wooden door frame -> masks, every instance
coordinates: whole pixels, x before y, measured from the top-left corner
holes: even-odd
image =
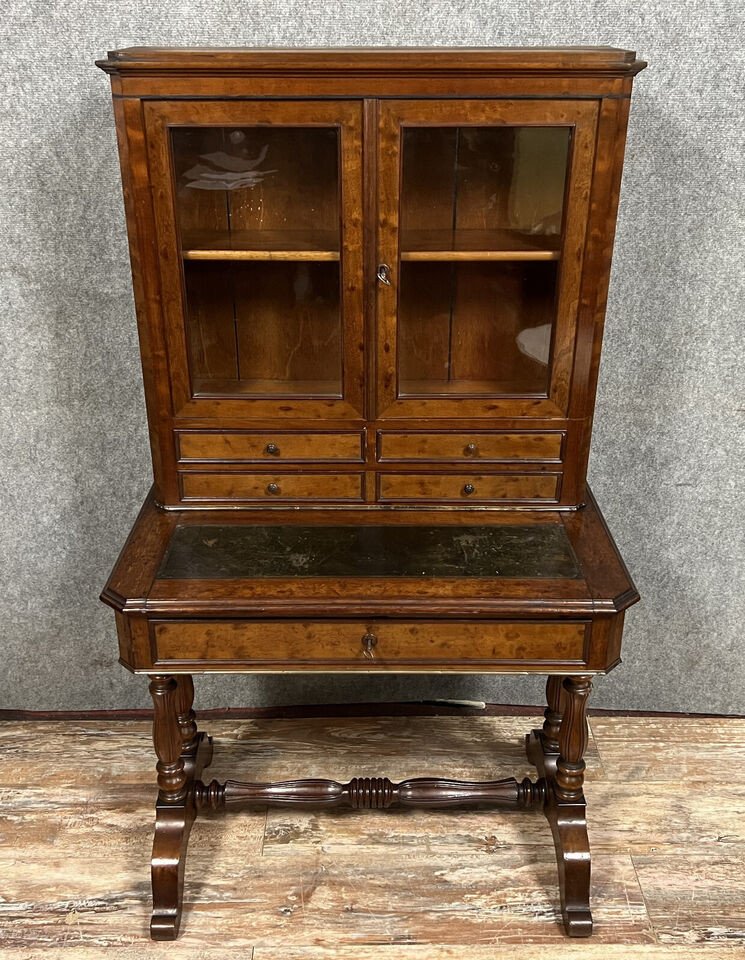
[[[377,286],[377,334],[376,411],[378,419],[423,417],[445,419],[532,417],[563,418],[568,416],[583,263],[586,240],[600,104],[599,100],[493,100],[461,99],[453,100],[385,100],[380,102],[378,136],[378,169],[379,203],[377,256],[380,263],[395,264],[390,286]],[[550,382],[548,397],[398,398],[397,332],[399,256],[399,211],[401,168],[401,130],[406,126],[484,126],[501,124],[519,126],[568,126],[572,131],[564,209],[564,224]]]
[[[262,100],[218,101],[175,100],[143,102],[143,108],[158,253],[162,279],[162,309],[170,372],[172,415],[177,418],[208,418],[216,422],[236,420],[287,420],[292,419],[361,421],[365,415],[364,390],[362,167],[362,100],[315,100],[293,101]],[[340,308],[343,340],[342,344],[342,398],[194,397],[191,392],[185,325],[186,307],[182,264],[178,246],[175,194],[169,132],[172,127],[242,126],[337,127],[340,133],[339,174],[341,237],[340,262]]]

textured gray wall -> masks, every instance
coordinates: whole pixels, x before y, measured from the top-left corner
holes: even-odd
[[[108,49],[136,44],[358,45],[362,44],[455,45],[606,43],[633,48],[652,65],[638,79],[633,107],[591,467],[593,486],[645,600],[627,618],[624,666],[599,683],[594,705],[622,708],[745,712],[745,671],[739,645],[745,605],[743,282],[745,255],[742,0],[664,2],[453,0],[438,3],[362,0],[310,4],[288,0],[145,3],[134,0],[9,0],[0,25],[0,178],[1,480],[0,708],[122,708],[146,704],[145,683],[117,666],[113,616],[96,598],[149,484],[149,461],[108,79],[92,65]],[[313,700],[452,696],[537,703],[542,695],[537,679],[202,679],[199,704],[259,704]]]

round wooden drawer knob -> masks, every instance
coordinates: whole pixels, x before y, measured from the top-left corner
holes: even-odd
[[[280,487],[277,483],[272,482],[267,485],[266,490],[267,494],[273,495],[277,495],[281,492]]]
[[[469,496],[475,493],[476,489],[472,483],[466,483],[463,488],[462,492],[464,496]]]
[[[474,442],[469,442],[464,448],[464,456],[478,456],[478,445]]]
[[[267,455],[274,456],[280,456],[280,448],[275,443],[269,442],[266,446],[264,451]]]

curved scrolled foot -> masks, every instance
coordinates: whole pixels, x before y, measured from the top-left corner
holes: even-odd
[[[560,801],[551,790],[544,810],[553,834],[558,868],[561,906],[566,933],[572,937],[587,937],[592,934],[593,924],[589,901],[591,877],[591,860],[586,821],[586,807],[584,799],[574,802]]]
[[[180,803],[165,802],[159,798],[156,804],[156,819],[151,866],[153,909],[150,925],[150,938],[160,941],[175,940],[178,935],[182,912],[184,872],[188,841],[196,812],[191,788]],[[212,756],[212,740],[204,734],[199,734],[195,744],[185,757],[185,765],[190,781],[200,776],[203,769],[210,764]]]
[[[151,937],[155,940],[175,940],[178,934],[181,916],[185,858],[190,830],[194,817],[190,797],[186,802],[178,805],[166,804],[159,800],[156,804],[156,821],[151,868],[153,899],[153,911],[150,926]]]

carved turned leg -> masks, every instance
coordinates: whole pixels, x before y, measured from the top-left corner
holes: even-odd
[[[546,689],[547,708],[544,712],[544,721],[542,731],[542,738],[544,746],[544,752],[559,753],[559,736],[563,711],[562,705],[563,695],[563,684],[564,678],[560,676],[549,676],[547,680]]]
[[[191,675],[180,675],[176,678],[177,684],[177,717],[182,739],[182,753],[191,753],[196,750],[198,743],[198,731],[195,713],[193,709],[194,693],[193,679]]]
[[[591,860],[586,821],[586,804],[583,792],[583,785],[585,765],[584,756],[588,740],[586,713],[588,699],[591,689],[591,678],[587,676],[567,677],[564,681],[564,710],[559,735],[559,756],[556,761],[555,776],[546,807],[546,814],[552,829],[554,839],[558,866],[562,912],[567,934],[576,937],[589,936],[592,932],[592,919],[589,902],[591,878]]]
[[[191,677],[151,676],[150,691],[154,705],[153,741],[158,759],[157,765],[159,793],[156,805],[156,819],[151,866],[153,897],[153,911],[150,928],[152,939],[171,940],[177,937],[181,916],[184,868],[188,838],[195,815],[191,785],[211,759],[211,741],[202,734],[198,734],[193,709],[193,685]]]
[[[185,798],[187,777],[181,756],[182,746],[182,736],[177,709],[178,699],[178,684],[176,678],[172,676],[155,675],[151,677],[149,690],[154,704],[153,740],[158,762],[156,767],[158,775],[159,798],[167,802],[178,803]]]
[[[544,722],[541,729],[534,729],[526,738],[526,751],[529,759],[537,768],[541,775],[550,779],[555,777],[556,771],[556,763],[559,753],[559,738],[563,709],[563,689],[564,677],[553,675],[547,678],[546,689],[547,706],[544,712]]]
[[[589,936],[592,932],[592,920],[589,905],[591,863],[586,824],[586,805],[582,789],[585,769],[584,755],[588,738],[586,715],[587,702],[591,689],[591,678],[587,676],[567,677],[549,676],[546,689],[548,704],[542,729],[532,731],[527,738],[528,757],[548,783],[545,813],[552,830],[558,865],[562,913],[567,934],[574,937]]]

